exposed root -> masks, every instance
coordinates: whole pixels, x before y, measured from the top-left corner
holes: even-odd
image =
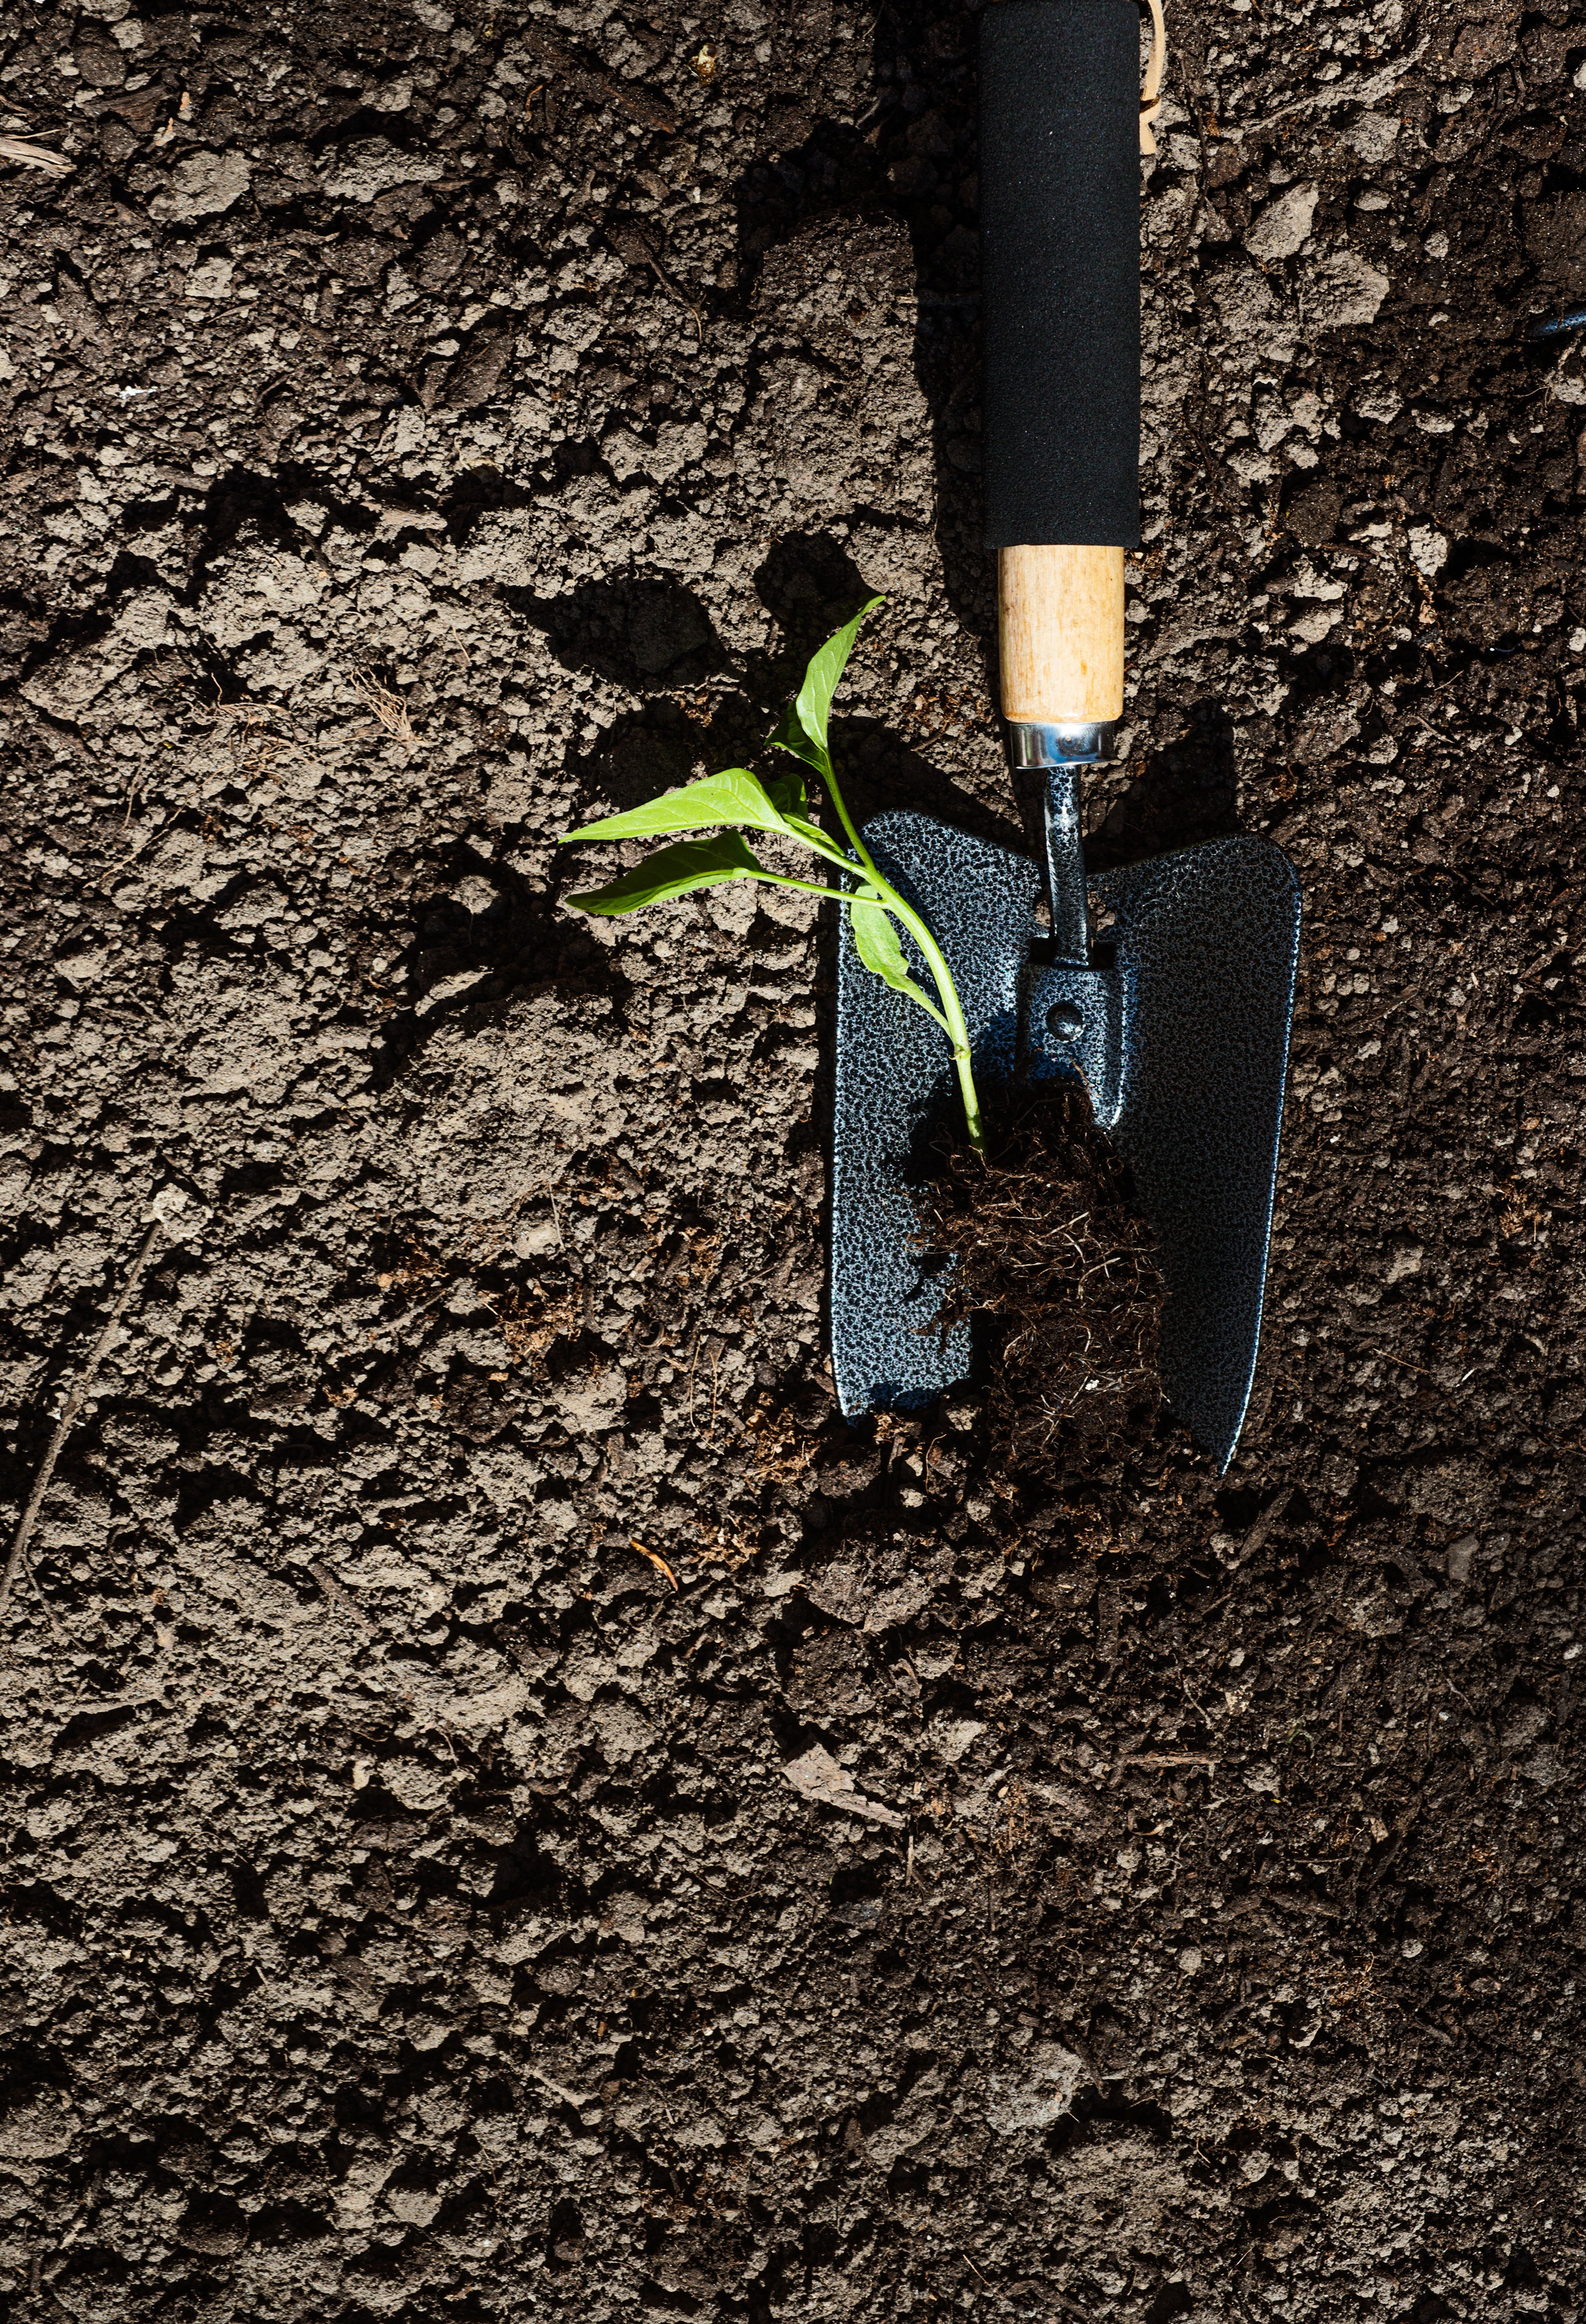
[[[419,739],[411,724],[405,698],[367,669],[354,672],[351,678],[352,690],[372,713],[375,725],[385,736],[398,743],[410,756],[418,748]]]
[[[1161,1399],[1157,1368],[1163,1286],[1148,1227],[1129,1205],[1127,1174],[1118,1155],[1094,1126],[1083,1084],[1068,1080],[1005,1128],[983,1162],[964,1146],[947,1154],[942,1174],[917,1196],[924,1250],[952,1262],[938,1323],[946,1326],[982,1313],[1001,1319],[986,1402],[987,1429],[1003,1450],[1009,1470],[1052,1483],[1111,1462],[1153,1433]]]

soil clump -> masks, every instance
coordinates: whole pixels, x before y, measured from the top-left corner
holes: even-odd
[[[917,1196],[922,1252],[943,1266],[945,1294],[938,1327],[982,1317],[995,1324],[982,1418],[989,1444],[1000,1448],[1010,1475],[1053,1486],[1081,1477],[1093,1488],[1154,1431],[1161,1404],[1157,1362],[1164,1290],[1150,1231],[1130,1202],[1128,1172],[1116,1150],[1097,1129],[1082,1080],[1066,1075],[1005,1122],[993,1122],[983,1157],[962,1142],[944,1154],[941,1170]]]

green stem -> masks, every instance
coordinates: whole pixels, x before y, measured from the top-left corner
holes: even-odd
[[[851,818],[835,778],[828,752],[823,751],[819,772],[848,839],[867,875],[880,885],[883,885],[872,860]]]
[[[776,884],[846,904],[852,900],[851,892],[787,876],[773,873],[763,870],[748,876],[768,884]]]
[[[972,1052],[968,1029],[951,971],[945,958],[926,923],[878,874],[872,873],[876,884],[882,891],[882,900],[912,936],[928,966],[942,1005],[962,1097],[970,1144],[979,1153],[984,1153],[984,1137],[978,1094],[973,1078]]]
[[[849,816],[829,761],[823,753],[822,777],[849,841],[880,900],[910,933],[926,961],[942,1005],[941,1014],[927,1006],[927,1011],[946,1034],[951,1045],[971,1145],[978,1153],[984,1153],[984,1136],[967,1026],[949,964],[926,923],[880,873]],[[847,903],[853,900],[852,891],[839,891],[818,885],[762,872],[760,876],[766,881]],[[814,849],[812,841],[804,842],[828,860],[848,865],[836,847]]]

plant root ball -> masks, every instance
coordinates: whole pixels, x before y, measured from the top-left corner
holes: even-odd
[[[1162,1402],[1157,1367],[1164,1286],[1149,1228],[1131,1207],[1126,1167],[1093,1121],[1083,1084],[1067,1077],[992,1134],[984,1160],[964,1144],[945,1152],[939,1173],[916,1194],[922,1250],[942,1262],[945,1298],[936,1323],[944,1327],[982,1314],[996,1319],[984,1421],[1011,1474],[1052,1484],[1111,1467],[1154,1435]]]

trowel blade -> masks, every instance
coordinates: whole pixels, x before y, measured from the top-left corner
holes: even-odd
[[[1100,1119],[1130,1167],[1139,1207],[1155,1232],[1166,1289],[1159,1355],[1161,1382],[1170,1407],[1222,1471],[1233,1455],[1249,1398],[1259,1340],[1298,949],[1300,890],[1293,867],[1277,847],[1249,836],[1231,836],[1102,875],[1091,883],[1120,1020],[1116,1092]],[[1035,969],[1029,980],[1030,1068],[1037,1074],[1057,1062],[1037,1043],[1054,1003],[1075,998],[1085,972]]]
[[[844,1414],[917,1408],[970,1376],[973,1351],[968,1325],[940,1335],[929,1330],[940,1304],[940,1286],[925,1274],[911,1242],[918,1225],[909,1190],[923,1184],[930,1139],[951,1124],[960,1102],[946,1037],[909,998],[892,990],[859,961],[845,918],[840,932],[832,1192],[831,1324],[834,1380]],[[982,1106],[997,1106],[1017,1070],[1021,988],[1039,885],[1035,862],[925,816],[901,812],[879,816],[864,828],[864,840],[884,876],[921,909],[948,961],[969,1027]],[[912,973],[930,989],[928,973],[907,934],[901,937]]]
[[[1037,1028],[1025,1062],[1034,1077],[1064,1068],[1068,1056],[1043,1040],[1049,1008],[1109,979],[1116,1041],[1116,1085],[1099,1111],[1132,1172],[1142,1211],[1155,1230],[1166,1289],[1159,1364],[1171,1408],[1222,1470],[1232,1456],[1248,1402],[1259,1342],[1298,943],[1299,889],[1292,867],[1276,847],[1233,836],[1101,876],[1091,883],[1110,964],[1102,972],[1030,966],[1038,877],[1033,862],[919,816],[893,815],[867,829],[866,843],[936,929],[961,989],[986,1102],[1000,1102],[1019,1069],[1020,1019]],[[941,1297],[912,1251],[914,1186],[933,1132],[951,1120],[956,1093],[945,1038],[917,1008],[862,968],[844,931],[839,971],[832,1294],[834,1372],[844,1412],[916,1406],[970,1376],[971,1333],[963,1326],[943,1339],[927,1330]]]

